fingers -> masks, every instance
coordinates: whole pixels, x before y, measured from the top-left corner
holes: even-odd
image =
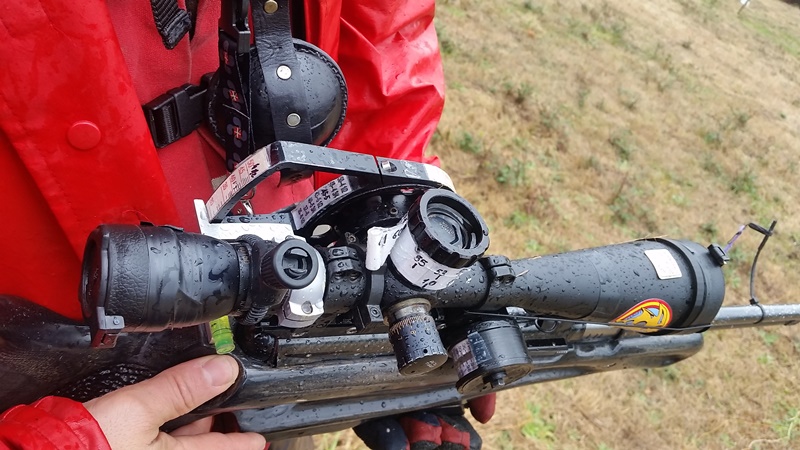
[[[209,356],[184,363],[166,370],[151,379],[121,389],[86,403],[86,407],[98,422],[112,448],[123,449],[159,448],[164,449],[188,449],[263,450],[266,444],[262,436],[252,433],[227,435],[218,433],[207,433],[211,425],[211,418],[201,420],[176,430],[173,436],[159,432],[159,427],[169,420],[182,416],[223,392],[234,383],[239,373],[238,363],[229,356]]]
[[[480,450],[483,441],[464,415],[453,416],[424,411],[419,411],[396,417],[383,418],[364,423],[354,428],[355,432],[371,450],[428,450],[432,449],[465,450]]]
[[[441,435],[443,444],[447,443],[448,449],[480,450],[482,446],[482,440],[480,436],[465,416],[450,416],[444,415],[439,417],[442,430]]]
[[[404,431],[412,448],[421,446],[426,447],[429,443],[437,447],[442,444],[442,431],[441,424],[437,415],[431,412],[422,412],[418,411],[401,416],[398,420]]]
[[[179,428],[169,433],[172,437],[184,436],[188,436],[200,434],[205,433],[209,433],[214,421],[214,417],[206,417]]]
[[[472,416],[482,424],[486,424],[491,419],[495,412],[496,404],[496,393],[491,393],[484,396],[473,399],[468,401],[468,405]]]
[[[265,438],[259,434],[255,433],[233,433],[229,434],[217,433],[211,433],[189,436],[181,436],[175,437],[162,433],[154,443],[153,448],[161,450],[175,450],[179,449],[192,450],[264,450],[267,444]]]
[[[153,378],[125,388],[117,392],[137,399],[138,413],[147,418],[148,423],[158,426],[187,413],[223,392],[232,385],[239,373],[239,366],[232,357],[215,355],[197,359],[173,367],[162,372]]]

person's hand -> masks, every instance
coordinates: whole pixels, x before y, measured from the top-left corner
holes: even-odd
[[[369,421],[354,428],[355,432],[370,449],[375,450],[479,450],[482,445],[482,440],[474,428],[463,415],[451,415],[428,411],[405,414],[397,417],[391,417]],[[467,402],[473,417],[481,423],[487,423],[494,414],[496,395],[493,393]]]
[[[226,390],[237,378],[239,367],[233,358],[226,356],[209,356],[186,362],[166,370],[151,379],[112,392],[83,404],[100,425],[112,449],[116,450],[221,448],[227,450],[263,450],[266,444],[264,437],[255,433],[210,433],[212,418],[203,419],[178,429],[168,434],[158,430],[163,424],[187,413]]]

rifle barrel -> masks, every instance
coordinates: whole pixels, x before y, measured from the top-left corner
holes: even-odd
[[[712,328],[743,328],[770,325],[792,325],[800,323],[800,304],[787,304],[785,305],[764,305],[730,306],[721,308],[712,323]]]

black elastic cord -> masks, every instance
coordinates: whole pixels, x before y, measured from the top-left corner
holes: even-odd
[[[773,235],[777,222],[776,220],[773,220],[768,230],[755,223],[749,223],[748,226],[752,229],[762,234],[763,238],[757,250],[751,267],[750,282],[750,304],[753,305],[760,306],[759,302],[756,296],[755,289],[756,269],[758,260],[762,250],[771,236]]]
[[[653,333],[663,331],[699,331],[714,328],[713,324],[699,325],[683,327],[653,327],[642,325],[617,323],[613,322],[597,322],[575,319],[569,319],[545,316],[527,315],[514,315],[494,313],[488,313],[480,311],[463,311],[467,315],[502,318],[520,321],[528,321],[543,320],[577,324],[580,325],[600,325],[617,328],[635,330],[646,333]]]
[[[164,45],[167,49],[173,49],[192,27],[191,17],[187,11],[179,8],[177,0],[151,0],[151,7],[153,14],[156,27],[162,38]]]

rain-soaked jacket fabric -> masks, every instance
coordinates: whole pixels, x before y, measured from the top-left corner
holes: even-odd
[[[202,129],[160,150],[155,150],[140,105],[183,83],[199,83],[201,75],[214,71],[218,64],[217,41],[218,2],[199,1],[194,38],[184,37],[174,50],[166,50],[154,26],[150,2],[89,0],[78,2],[29,0],[0,2],[0,152],[0,172],[4,217],[0,224],[0,293],[30,300],[73,320],[82,318],[77,293],[83,247],[89,232],[101,223],[140,223],[172,224],[197,231],[191,199],[210,197],[210,180],[225,173],[223,152]],[[346,122],[330,147],[420,161],[443,108],[443,76],[433,23],[434,1],[371,0],[358,2],[306,0],[306,39],[329,53],[340,65],[348,83],[349,101]],[[268,212],[306,197],[314,188],[312,180],[277,189],[275,179],[263,181],[253,202],[256,212]],[[80,414],[69,407],[51,408],[56,402],[36,406],[51,415]]]
[[[0,415],[0,449],[33,449],[110,450],[109,445],[94,419],[80,403],[68,399],[56,397],[46,397],[32,404],[17,406]]]

